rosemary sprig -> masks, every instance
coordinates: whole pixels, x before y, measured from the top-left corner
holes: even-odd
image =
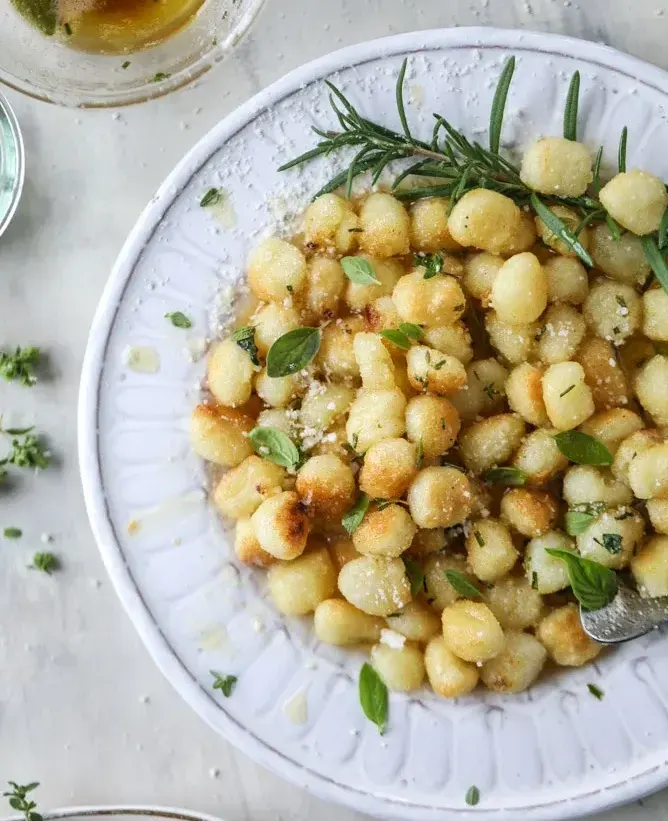
[[[391,187],[396,197],[405,201],[434,197],[449,197],[451,209],[464,194],[476,188],[486,188],[506,195],[522,207],[530,207],[561,240],[589,267],[594,262],[577,236],[588,224],[605,221],[615,241],[621,240],[622,230],[599,201],[602,146],[598,151],[594,162],[592,192],[578,197],[539,196],[521,181],[519,168],[500,153],[501,134],[505,107],[515,67],[515,57],[510,57],[503,68],[494,96],[490,114],[489,149],[469,139],[440,114],[435,114],[431,139],[428,143],[416,137],[409,124],[404,99],[404,83],[408,59],[403,61],[397,80],[395,98],[403,134],[391,130],[362,116],[340,89],[327,81],[332,109],[339,124],[339,130],[312,129],[321,140],[315,147],[281,166],[279,170],[284,171],[342,150],[356,150],[348,168],[338,173],[316,193],[314,198],[345,185],[346,195],[350,197],[354,180],[369,170],[372,175],[372,184],[376,184],[385,170],[398,160],[414,160],[400,170]],[[646,258],[660,282],[668,291],[668,269],[664,255],[668,242],[668,216],[664,215],[659,231],[643,240]],[[569,85],[564,113],[563,130],[565,139],[576,140],[581,76],[576,70]],[[554,204],[566,205],[578,213],[580,222],[575,231],[570,230],[548,207]],[[618,155],[619,171],[625,170],[628,131],[625,126],[621,134]],[[428,177],[430,182],[424,186],[400,187],[410,177]]]

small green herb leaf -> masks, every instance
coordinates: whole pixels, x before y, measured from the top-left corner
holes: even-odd
[[[575,536],[579,535],[587,530],[591,523],[595,520],[595,516],[588,513],[582,512],[575,510],[569,510],[565,515],[565,528],[568,535]]]
[[[377,726],[380,734],[383,735],[387,725],[389,707],[388,688],[373,667],[369,663],[364,663],[360,671],[359,682],[359,697],[361,706],[365,716]]]
[[[575,71],[571,80],[567,95],[563,121],[563,135],[566,140],[577,141],[577,125],[580,84],[580,75],[579,71]]]
[[[411,590],[411,594],[414,599],[423,587],[425,575],[422,566],[416,561],[408,557],[403,557],[403,561],[406,569],[406,574],[410,584]]]
[[[121,66],[122,69],[125,70],[131,65],[131,61],[127,60],[123,62]]]
[[[267,356],[267,375],[272,378],[285,376],[293,374],[302,369],[311,362],[318,352],[321,342],[321,334],[320,329],[311,327],[301,327],[288,332],[277,339],[272,345]]]
[[[9,539],[18,539],[22,537],[22,532],[19,528],[9,527],[4,529],[3,534],[4,538]]]
[[[57,558],[53,553],[47,552],[37,552],[33,557],[31,568],[45,573],[49,575],[60,566]]]
[[[532,208],[550,232],[560,239],[589,267],[593,267],[594,263],[589,253],[571,230],[538,198],[536,194],[531,194],[530,201]]]
[[[229,338],[250,355],[252,365],[259,366],[258,349],[254,337],[255,329],[249,326],[243,326],[234,331]]]
[[[621,231],[618,225],[614,219],[610,215],[606,213],[605,218],[606,223],[611,234],[614,240],[619,243],[621,240]]]
[[[512,467],[498,467],[487,470],[483,476],[483,480],[492,484],[498,484],[513,487],[520,487],[526,484],[528,477],[524,471],[518,468]]]
[[[490,151],[494,154],[499,154],[500,142],[504,113],[508,93],[515,67],[515,57],[511,56],[507,61],[501,74],[495,93],[490,113],[489,142]]]
[[[35,373],[35,367],[38,365],[40,356],[40,349],[36,347],[27,347],[25,348],[17,347],[13,354],[0,352],[0,374],[5,380],[10,381],[17,380],[23,385],[29,387],[33,386],[37,380]]]
[[[289,437],[284,433],[276,428],[270,427],[256,427],[247,435],[256,453],[269,461],[286,468],[295,469],[300,462],[300,454],[298,449]]]
[[[30,784],[22,786],[12,781],[7,782],[11,788],[11,792],[4,792],[3,796],[8,798],[8,802],[11,808],[23,814],[25,821],[43,821],[42,815],[36,811],[37,804],[28,798],[28,793],[32,792],[39,786],[39,782],[34,782]]]
[[[169,73],[159,71],[155,73],[151,80],[153,82],[159,82],[167,79],[172,75]]]
[[[464,573],[452,569],[444,571],[445,578],[459,595],[465,598],[480,598],[482,593],[471,583]]]
[[[371,264],[364,257],[345,257],[341,259],[341,265],[348,279],[352,282],[359,285],[367,285],[380,284],[380,281],[376,278],[374,270]]]
[[[592,611],[597,610],[607,605],[615,598],[618,588],[616,574],[611,570],[593,561],[582,558],[566,550],[549,548],[545,551],[555,558],[562,560],[567,566],[570,583],[573,593],[585,610]]]
[[[592,186],[597,196],[600,190],[600,170],[603,152],[603,146],[601,145],[598,150],[595,159],[593,169],[593,179]]]
[[[475,806],[479,803],[480,797],[480,792],[477,786],[473,785],[468,790],[466,794],[465,800],[467,804],[471,806]]]
[[[399,324],[399,331],[403,333],[406,336],[415,341],[421,341],[424,337],[424,331],[419,325],[411,323],[406,322]]]
[[[214,677],[213,690],[220,690],[226,698],[230,697],[238,680],[237,676],[229,675],[221,675],[211,669],[210,674]]]
[[[442,272],[444,260],[441,254],[437,253],[423,255],[414,255],[414,262],[416,266],[424,267],[425,272],[423,276],[424,279],[430,279]]]
[[[416,465],[418,470],[422,468],[424,456],[424,449],[423,438],[421,437],[417,445]]]
[[[618,152],[618,168],[620,173],[626,172],[626,164],[627,144],[628,130],[627,126],[624,126],[621,133],[620,138]]]
[[[554,435],[555,442],[560,452],[572,462],[579,464],[601,466],[611,465],[613,461],[612,455],[602,442],[589,435],[576,430],[567,430]]]
[[[650,236],[646,236],[641,238],[644,254],[647,261],[650,265],[657,279],[665,291],[668,291],[668,267],[663,253],[659,249],[654,238]]]
[[[365,493],[362,493],[353,506],[342,518],[342,524],[345,530],[351,535],[358,528],[367,512],[370,502],[369,496]]]
[[[622,535],[615,533],[605,533],[602,537],[603,546],[610,554],[617,555],[622,552]]]
[[[192,327],[192,321],[183,313],[179,311],[164,314],[165,318],[169,319],[174,326],[178,328],[184,329],[188,329]]]
[[[402,330],[390,329],[388,330],[383,330],[379,332],[381,336],[387,339],[400,348],[404,350],[409,350],[411,347],[411,340]]]
[[[200,207],[207,207],[215,205],[220,203],[223,198],[223,194],[221,190],[216,188],[210,188],[202,197],[200,201]]]
[[[587,687],[591,695],[593,695],[597,700],[602,700],[604,696],[604,692],[597,686],[593,684],[589,683]]]

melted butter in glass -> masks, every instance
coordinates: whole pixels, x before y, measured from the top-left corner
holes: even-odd
[[[67,45],[77,50],[106,54],[127,54],[156,44],[170,37],[190,21],[205,0],[12,0],[17,10],[33,25],[49,36],[56,35]]]

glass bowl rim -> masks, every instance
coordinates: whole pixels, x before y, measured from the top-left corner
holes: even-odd
[[[189,85],[227,57],[241,41],[251,27],[267,0],[249,0],[249,7],[238,23],[229,33],[225,39],[199,58],[191,65],[157,82],[146,83],[139,88],[126,91],[111,92],[108,97],[98,98],[92,93],[74,92],[70,99],[49,92],[20,79],[0,67],[0,86],[4,86],[34,99],[68,108],[89,109],[117,108],[153,100]],[[3,229],[0,221],[0,234]]]

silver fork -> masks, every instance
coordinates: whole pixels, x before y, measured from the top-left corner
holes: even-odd
[[[586,633],[594,640],[603,644],[617,644],[639,637],[660,626],[668,621],[668,596],[653,598],[641,598],[637,592],[628,587],[620,585],[617,594],[611,603],[598,610],[590,611],[580,609],[581,622]]]

